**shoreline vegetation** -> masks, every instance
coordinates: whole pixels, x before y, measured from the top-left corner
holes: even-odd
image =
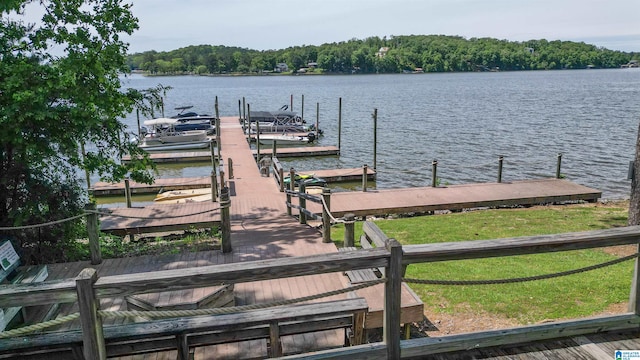
[[[410,36],[373,37],[319,45],[294,46],[285,49],[261,51],[237,47],[205,45],[189,46],[166,52],[149,51],[127,55],[127,63],[130,70],[148,75],[192,75],[215,76],[276,75],[394,74],[403,73],[411,74],[449,72],[464,72],[579,69],[637,67],[640,53],[616,51],[580,42],[541,39],[520,42],[487,38],[465,38],[458,36],[432,35],[408,35]]]

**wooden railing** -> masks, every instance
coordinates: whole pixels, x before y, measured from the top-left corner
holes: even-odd
[[[383,267],[386,278],[384,294],[384,329],[382,342],[316,352],[312,358],[338,358],[399,359],[438,353],[510,344],[623,329],[636,328],[640,325],[640,302],[638,295],[638,261],[636,260],[630,303],[630,312],[625,314],[466,334],[405,340],[401,340],[400,328],[400,291],[403,267],[419,263],[545,253],[640,243],[640,226],[576,233],[491,240],[401,246],[395,239],[390,239],[371,222],[363,227],[365,234],[372,243],[385,246],[369,249],[310,256],[267,260],[104,277],[98,278],[92,269],[83,271],[78,278],[37,284],[13,285],[0,288],[0,307],[27,306],[55,303],[78,302],[82,327],[82,344],[85,358],[104,359],[105,347],[101,321],[97,313],[99,298],[122,297],[135,294],[186,289],[290,277]],[[6,340],[0,340],[0,352],[10,351]],[[153,321],[138,326],[155,327]],[[292,359],[306,357],[310,354],[287,357]],[[29,337],[21,337],[19,342],[29,341]],[[45,334],[38,337],[42,346],[43,339]],[[145,338],[143,330],[139,338]]]

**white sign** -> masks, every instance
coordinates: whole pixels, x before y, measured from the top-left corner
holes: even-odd
[[[6,241],[0,245],[0,265],[4,271],[6,270],[19,261],[19,257],[12,245],[10,241]]]

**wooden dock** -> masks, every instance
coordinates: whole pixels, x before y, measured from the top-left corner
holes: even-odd
[[[309,146],[305,147],[289,147],[277,148],[276,153],[277,157],[282,158],[302,157],[323,156],[334,156],[339,155],[339,149],[334,146]],[[261,148],[260,152],[260,156],[271,156],[272,152],[272,148]],[[251,151],[255,159],[257,155],[257,150],[251,150]]]
[[[167,191],[183,189],[188,189],[205,188],[211,186],[211,178],[208,176],[204,177],[175,178],[165,179],[155,179],[153,184],[138,183],[134,181],[130,181],[129,187],[132,194],[145,194],[158,193],[162,191]],[[90,188],[94,196],[103,196],[124,195],[125,191],[125,186],[124,182],[115,183],[97,182]]]
[[[331,194],[331,213],[336,217],[341,217],[348,213],[358,216],[397,214],[418,212],[418,213],[441,210],[457,210],[487,207],[497,207],[583,201],[593,202],[601,198],[601,192],[563,179],[544,179],[536,180],[517,181],[506,183],[492,183],[461,185],[453,185],[445,187],[429,187],[377,190],[369,190],[365,192],[336,192]],[[321,208],[318,204],[308,202],[308,207],[312,212],[321,213]]]
[[[212,153],[209,149],[208,151],[195,151],[177,152],[155,153],[150,153],[149,155],[151,160],[155,163],[183,163],[206,162],[211,162]],[[122,157],[122,162],[125,163],[129,162],[132,158],[128,155]],[[217,149],[214,148],[214,154],[217,155]]]
[[[299,171],[295,171],[301,174],[313,174],[317,177],[325,180],[329,183],[347,182],[356,181],[362,181],[363,176],[364,172],[363,168],[345,168],[341,169],[327,169],[319,170]],[[367,168],[367,176],[366,174],[368,180],[375,180],[376,176],[376,171],[371,168]]]
[[[332,243],[323,243],[317,230],[297,224],[292,218],[286,216],[285,197],[270,178],[261,176],[255,162],[255,151],[250,150],[236,118],[221,118],[222,159],[233,159],[235,177],[227,181],[231,193],[232,241],[233,253],[225,256],[216,251],[214,256],[206,253],[190,255],[191,260],[180,259],[147,260],[148,264],[164,269],[293,256],[301,256],[328,253],[338,251]],[[595,201],[601,196],[601,192],[564,180],[551,179],[494,184],[457,185],[445,187],[379,190],[370,190],[366,192],[332,193],[331,208],[334,216],[339,217],[349,212],[359,215],[375,215],[399,212],[418,212],[439,210],[584,200]],[[102,228],[116,233],[118,229],[163,230],[162,224],[177,228],[189,226],[189,216],[176,220],[179,214],[204,215],[201,225],[213,225],[220,215],[216,211],[217,203],[204,203],[199,210],[190,205],[167,205],[128,209],[112,209],[114,215],[126,215],[130,218],[101,217]],[[247,285],[246,289],[236,287],[238,304],[264,302],[274,299],[326,291],[347,286],[348,282],[345,275],[333,273],[318,278],[255,282]],[[225,347],[198,349],[194,355],[194,359],[205,359],[216,353],[217,358],[261,357],[251,350],[267,347],[263,341],[240,345],[236,344]],[[306,335],[292,340],[290,351],[317,349],[335,346],[342,341],[342,334],[338,331],[331,334]],[[382,315],[381,291],[371,288],[357,293],[370,301],[367,328],[377,327]],[[422,303],[410,293],[402,294],[402,307],[406,321],[422,321]],[[164,354],[153,354],[153,359],[175,358],[175,351]],[[113,267],[123,266],[132,261],[124,259],[113,263]],[[136,262],[138,271],[142,271],[144,262]],[[111,307],[123,306],[116,302]]]

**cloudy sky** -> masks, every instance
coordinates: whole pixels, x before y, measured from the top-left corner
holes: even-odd
[[[376,36],[423,34],[459,35],[465,37],[490,37],[515,41],[536,39],[582,41],[615,50],[640,51],[640,0],[334,0],[310,1],[275,0],[133,0],[133,13],[139,20],[140,29],[129,39],[131,53],[151,50],[166,51],[190,45],[204,44],[234,46],[260,50],[284,48],[297,45],[317,45]]]
[[[139,20],[140,29],[128,38],[130,53],[150,50],[165,51],[199,44],[234,46],[258,50],[283,49],[292,46],[323,44],[377,36],[442,34],[466,37],[489,37],[514,41],[537,39],[572,41],[581,41],[614,50],[640,52],[640,0],[333,0],[309,1],[277,0],[129,0],[133,5],[133,13]],[[29,18],[36,19],[40,16],[38,8],[31,8],[27,13]]]

